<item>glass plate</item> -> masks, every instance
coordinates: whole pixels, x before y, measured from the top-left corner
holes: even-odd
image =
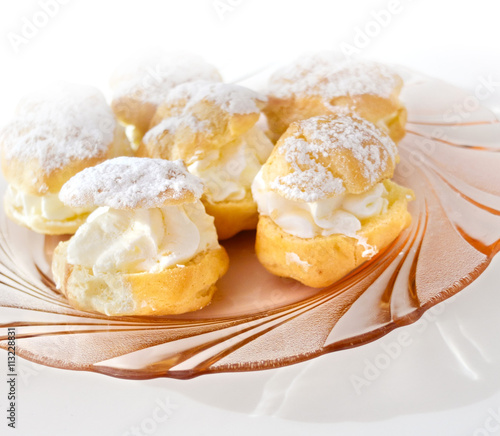
[[[220,282],[212,304],[203,310],[179,316],[161,317],[108,317],[74,310],[54,287],[50,271],[50,253],[61,238],[41,236],[11,223],[0,211],[0,317],[3,327],[17,327],[17,355],[51,367],[92,371],[118,377],[140,379],[159,377],[188,378],[207,373],[248,371],[279,367],[310,359],[325,353],[361,345],[381,337],[397,327],[413,323],[428,309],[462,290],[482,273],[500,248],[500,122],[494,113],[480,105],[480,96],[472,96],[444,82],[400,69],[405,82],[402,98],[410,113],[406,136],[400,145],[401,160],[395,176],[396,182],[414,189],[416,200],[410,204],[412,223],[391,246],[335,284],[320,290],[306,287],[292,280],[274,277],[261,267],[253,253],[254,232],[245,232],[223,243],[232,259],[230,269]],[[0,340],[0,348],[8,347],[5,334]],[[6,182],[1,181],[2,195]]]

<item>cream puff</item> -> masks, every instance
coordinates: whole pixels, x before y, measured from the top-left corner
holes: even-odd
[[[157,315],[178,314],[200,309],[209,303],[216,289],[215,283],[228,269],[228,257],[224,249],[219,245],[212,217],[208,215],[199,199],[204,189],[201,180],[188,172],[182,161],[170,161],[159,159],[120,157],[84,170],[69,180],[62,188],[60,198],[68,207],[95,208],[86,221],[68,241],[59,243],[54,252],[52,270],[56,285],[76,308],[112,315]]]
[[[256,252],[259,260],[272,274],[293,278],[308,286],[323,287],[336,281],[389,245],[412,220],[406,205],[413,197],[413,192],[391,181],[398,156],[396,146],[389,136],[374,125],[355,114],[339,113],[293,122],[278,142],[270,157],[255,179],[252,188],[260,213],[256,238]]]
[[[130,136],[135,144],[138,145],[144,134],[149,128],[151,120],[156,111],[158,105],[162,103],[171,89],[180,84],[197,80],[221,81],[221,77],[217,69],[196,55],[173,53],[158,53],[144,56],[121,65],[113,74],[110,81],[113,96],[111,106],[120,122],[130,127]]]
[[[16,222],[37,232],[47,234],[72,234],[84,222],[91,209],[78,207],[74,208],[65,205],[58,199],[58,194],[63,184],[82,169],[95,165],[107,159],[122,155],[130,155],[132,151],[123,128],[117,122],[102,93],[93,87],[60,83],[38,93],[27,96],[19,103],[14,119],[1,130],[0,135],[2,170],[8,185],[4,200],[6,215]]]
[[[405,108],[399,100],[399,96],[403,83],[401,78],[387,67],[381,64],[369,62],[343,60],[333,52],[321,52],[302,56],[292,63],[278,70],[271,76],[268,86],[268,104],[264,111],[267,117],[272,138],[278,139],[292,122],[330,113],[335,107],[345,107],[356,112],[362,117],[388,132],[392,139],[397,142],[404,136],[407,113]]]
[[[172,90],[157,111],[152,121],[152,129],[145,135],[137,153],[140,156],[173,160],[178,159],[184,160],[189,171],[203,179],[207,189],[202,199],[208,213],[214,217],[219,239],[226,239],[243,230],[256,228],[257,221],[257,208],[251,193],[251,184],[255,176],[272,151],[273,144],[256,124],[266,101],[264,97],[246,88],[236,85],[201,81],[183,84]]]

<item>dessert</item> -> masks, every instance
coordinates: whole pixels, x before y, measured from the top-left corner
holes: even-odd
[[[200,179],[190,174],[181,161],[170,161],[158,159],[120,157],[84,170],[68,181],[61,190],[60,199],[70,207],[97,208],[69,240],[58,245],[54,252],[52,268],[57,288],[62,290],[72,305],[80,309],[112,315],[156,315],[177,314],[200,309],[209,303],[216,289],[215,283],[227,270],[228,258],[224,249],[219,245],[212,217],[207,215],[199,199],[203,191],[203,185]]]
[[[389,136],[374,125],[355,114],[338,112],[292,123],[279,141],[251,187],[260,212],[256,238],[256,252],[260,262],[273,274],[296,279],[306,285],[314,287],[323,287],[338,280],[391,243],[412,221],[406,203],[414,197],[412,191],[391,181],[398,156],[396,146]]]
[[[159,53],[144,56],[124,64],[115,71],[110,80],[113,96],[111,106],[120,122],[130,127],[130,135],[135,145],[139,144],[144,134],[149,128],[151,120],[156,111],[158,105],[161,104],[171,89],[180,84],[197,80],[221,81],[221,77],[217,69],[198,56],[186,54],[166,53]]]
[[[403,83],[401,78],[387,67],[373,62],[347,61],[332,52],[321,52],[300,57],[293,63],[275,72],[269,80],[269,102],[264,111],[267,117],[272,137],[277,140],[292,122],[329,113],[339,107],[347,108],[381,128],[386,130],[394,141],[398,142],[405,135],[406,110],[398,99]]]
[[[109,158],[133,153],[122,127],[118,123],[100,91],[88,86],[60,83],[38,93],[27,96],[19,103],[14,119],[1,130],[0,136],[2,171],[9,185],[4,198],[4,205],[7,216],[16,222],[40,233],[51,234],[72,234],[85,220],[92,209],[66,206],[59,200],[58,195],[62,185],[76,173],[87,167],[95,165]]]
[[[76,234],[55,248],[52,267],[56,285],[76,308],[111,315],[161,315],[178,314],[200,309],[211,302],[217,280],[228,270],[228,255],[218,242],[243,230],[257,228],[255,249],[260,262],[273,274],[294,278],[308,286],[322,287],[335,282],[389,245],[412,220],[406,208],[414,193],[390,180],[399,159],[395,142],[403,137],[407,111],[398,100],[403,80],[383,65],[341,60],[327,52],[304,57],[275,73],[270,80],[269,99],[243,86],[223,83],[216,69],[196,56],[163,55],[145,58],[118,70],[112,78],[113,99],[111,108],[95,88],[62,84],[21,101],[15,119],[0,132],[2,169],[9,184],[4,202],[8,217],[36,231],[48,234]],[[260,126],[265,112],[272,137],[279,138],[276,148]],[[131,145],[115,117],[130,128],[135,145]]]
[[[151,128],[144,137],[136,155],[173,160],[178,159],[184,160],[190,172],[200,177],[204,182],[207,188],[202,200],[208,213],[214,217],[219,239],[227,239],[242,230],[255,228],[257,223],[257,208],[251,193],[251,184],[255,176],[272,151],[273,145],[261,129],[256,126],[266,99],[258,94],[244,87],[228,84],[199,81],[180,85],[170,92],[165,100],[159,107],[152,121]]]

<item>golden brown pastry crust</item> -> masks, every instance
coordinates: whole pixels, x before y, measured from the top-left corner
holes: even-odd
[[[179,92],[179,96],[170,94],[166,102],[159,106],[150,124],[150,130],[165,120],[180,120],[175,129],[165,129],[157,135],[147,135],[139,147],[138,155],[146,157],[159,157],[172,160],[182,159],[189,163],[195,155],[201,160],[210,151],[219,149],[232,141],[236,140],[251,129],[259,121],[260,113],[266,102],[256,97],[246,99],[253,100],[256,110],[248,113],[234,113],[224,109],[219,102],[211,101],[206,99],[190,101]],[[189,123],[185,123],[186,117],[196,119],[203,123],[203,129],[193,130]],[[222,88],[232,86],[223,84],[214,83],[199,86],[218,86]],[[186,84],[180,86],[189,89],[190,85],[195,89],[196,84]]]
[[[386,130],[393,141],[398,142],[404,137],[407,114],[406,108],[397,101],[388,100],[375,96],[361,96],[354,98],[346,97],[335,99],[335,106],[347,108],[354,111],[364,118]],[[272,140],[277,141],[291,123],[316,116],[330,114],[334,109],[324,105],[321,98],[315,97],[302,98],[294,97],[287,99],[275,98],[271,96],[268,101],[268,105],[263,110],[267,118]]]
[[[268,217],[260,216],[257,228],[256,243],[256,252],[259,260],[265,268],[273,274],[280,276],[293,278],[308,286],[315,287],[323,287],[334,283],[367,260],[362,254],[365,248],[354,238],[339,234],[304,239],[286,233]],[[407,202],[413,198],[413,193],[410,189],[402,187],[393,182],[387,180],[383,182],[388,192],[389,205],[386,213],[363,220],[361,230],[356,234],[367,239],[367,243],[380,251],[387,247],[411,222],[411,216],[407,210]],[[287,257],[287,253],[293,253],[298,256],[301,262],[291,262]]]
[[[393,141],[397,144],[403,139],[406,133],[407,110],[404,106],[400,106],[394,113],[389,115],[385,118],[379,120],[376,124],[382,129],[386,130]]]
[[[139,96],[128,95],[115,98],[111,103],[111,107],[117,118],[122,124],[134,126],[136,130],[133,134],[140,140],[149,129],[150,122],[156,112],[157,106],[154,104],[146,101],[142,101]]]
[[[102,277],[95,277],[89,268],[68,264],[66,254],[68,242],[62,242],[55,248],[52,266],[53,275],[60,288],[74,307],[81,310],[98,312],[113,316],[142,315],[140,316],[178,314],[198,310],[209,304],[216,289],[215,283],[227,271],[229,260],[225,249],[221,247],[200,253],[183,266],[170,267],[158,273],[106,274],[108,282],[104,282]],[[121,295],[124,304],[117,301]]]
[[[244,230],[251,230],[256,228],[258,220],[257,206],[249,194],[244,200],[232,201],[227,201],[215,203],[211,202],[203,196],[202,201],[208,214],[214,217],[214,222],[217,232],[219,240],[227,239]]]

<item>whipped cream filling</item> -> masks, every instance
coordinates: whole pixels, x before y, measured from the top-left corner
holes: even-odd
[[[72,208],[63,204],[63,202],[59,199],[58,194],[49,193],[42,196],[33,195],[24,192],[9,184],[6,193],[7,201],[10,202],[20,215],[24,217],[27,224],[32,220],[40,219],[41,218],[47,221],[59,221],[70,220],[92,211],[92,209],[82,208]]]
[[[67,250],[68,262],[75,265],[79,265],[92,269],[94,275],[120,272],[125,273],[158,272],[172,266],[181,266],[201,252],[218,247],[217,235],[213,223],[213,218],[206,214],[204,207],[199,200],[194,203],[168,206],[160,208],[129,210],[120,210],[107,207],[100,207],[90,214],[86,223],[81,226],[69,241]]]
[[[356,234],[362,227],[361,220],[378,215],[387,211],[388,201],[386,197],[387,191],[382,183],[378,183],[371,189],[361,194],[346,194],[311,202],[297,201],[288,199],[267,188],[262,176],[262,171],[259,171],[253,183],[252,188],[253,197],[258,205],[259,213],[269,217],[285,232],[301,238],[312,238],[318,236],[328,236],[334,234],[341,234],[355,238],[366,249],[362,256],[369,257],[376,254],[376,249],[367,244],[366,239]]]
[[[307,271],[311,266],[308,262],[301,259],[296,253],[292,252],[286,252],[285,255],[285,259],[287,264],[296,264],[300,266]]]
[[[213,150],[202,159],[188,162],[188,170],[203,180],[207,189],[206,197],[210,202],[236,201],[243,200],[250,191],[252,182],[262,165],[268,158],[273,148],[273,144],[258,127],[253,127],[241,137],[218,150]]]

